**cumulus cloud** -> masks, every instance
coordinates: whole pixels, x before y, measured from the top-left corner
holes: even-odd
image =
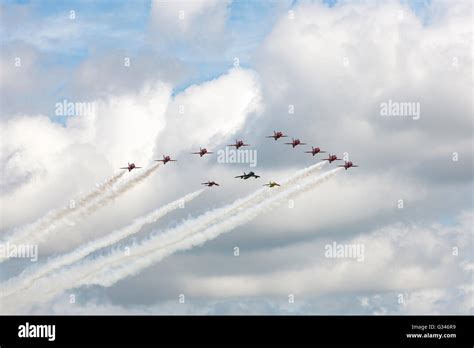
[[[92,115],[75,115],[68,121],[66,127],[43,116],[17,117],[2,123],[2,158],[5,164],[4,178],[12,178],[16,181],[14,189],[11,181],[6,181],[5,193],[1,198],[4,212],[3,227],[9,227],[23,223],[37,214],[55,206],[68,204],[78,190],[88,190],[129,161],[146,164],[150,162],[156,136],[165,125],[164,113],[171,94],[170,87],[163,84],[158,84],[143,88],[140,93],[91,102],[95,111]],[[26,206],[20,202],[31,201],[35,199],[41,199],[42,204],[33,204]]]
[[[260,49],[255,63],[263,84],[263,95],[269,107],[268,122],[278,122],[279,126],[300,135],[304,139],[312,139],[335,151],[346,151],[367,163],[371,168],[396,162],[413,162],[443,155],[447,162],[455,150],[465,155],[464,170],[469,170],[471,151],[467,143],[472,145],[470,128],[471,96],[468,79],[472,71],[469,37],[470,28],[466,24],[470,17],[469,3],[457,3],[455,7],[465,6],[465,13],[447,11],[434,23],[425,27],[410,9],[395,2],[373,3],[357,3],[347,2],[330,8],[318,3],[303,3],[294,10],[294,20],[285,15],[280,18]],[[408,117],[384,117],[380,115],[380,103],[390,101],[420,102],[421,114],[419,121]],[[271,118],[276,115],[288,114],[288,105],[294,105],[295,116]],[[443,165],[439,164],[436,169],[443,171]]]
[[[260,82],[258,76],[252,71],[239,68],[234,68],[218,78],[198,85],[193,85],[174,97],[167,111],[167,115],[169,124],[167,130],[159,140],[159,146],[164,146],[171,151],[178,151],[204,146],[212,146],[221,145],[240,130],[245,128],[246,123],[259,116],[263,109],[260,90]]]
[[[470,272],[462,267],[463,262],[469,259],[469,244],[470,236],[464,232],[472,226],[472,212],[461,214],[456,227],[401,225],[390,226],[350,239],[333,237],[338,243],[353,245],[364,244],[364,257],[361,262],[351,257],[335,258],[327,258],[325,246],[332,243],[331,238],[317,239],[313,242],[276,249],[271,253],[266,252],[266,261],[274,259],[280,264],[271,272],[247,268],[247,273],[241,273],[225,276],[208,276],[194,277],[188,274],[182,278],[185,293],[196,297],[207,296],[218,298],[248,296],[265,296],[294,294],[304,300],[333,293],[372,292],[390,293],[394,294],[393,302],[397,301],[396,295],[410,293],[405,311],[427,313],[435,298],[440,298],[454,286],[462,287],[470,280]],[[461,308],[460,304],[470,296],[467,292],[458,301],[458,311],[468,313],[471,307]],[[246,256],[254,261],[263,258],[262,251],[255,251]],[[424,297],[424,290],[427,295],[423,302],[417,301],[418,297]],[[307,259],[303,266],[297,263],[302,259]],[[289,261],[296,256],[296,264]],[[459,254],[453,252],[454,247],[458,248]]]
[[[177,49],[182,52],[191,53],[200,57],[211,57],[210,53],[216,53],[220,50],[226,47],[226,42],[229,38],[225,35],[226,31],[226,22],[228,14],[228,5],[231,1],[207,0],[190,0],[168,1],[156,0],[152,2],[150,24],[152,31],[152,39],[163,49]]]

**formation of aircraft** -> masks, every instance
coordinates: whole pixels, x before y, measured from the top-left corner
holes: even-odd
[[[134,169],[143,168],[141,167],[136,166],[134,163],[128,163],[128,166],[126,167],[122,167],[119,169],[127,169],[129,172]]]
[[[310,151],[305,151],[305,153],[310,153],[314,157],[316,154],[321,153],[326,153],[326,151],[321,150],[320,147],[316,147],[312,146]],[[290,145],[294,148],[299,145],[306,145],[306,143],[302,143],[299,138],[292,138],[292,142],[288,142],[284,144]],[[342,160],[335,155],[333,155],[329,154],[328,158],[322,159],[330,162],[328,163],[332,163],[334,161]],[[276,140],[280,137],[287,136],[282,134],[284,133],[282,132],[278,132],[274,131],[274,135],[272,136],[266,136],[266,138],[273,138]],[[343,167],[347,170],[349,168],[354,167],[358,167],[358,165],[356,165],[351,162],[345,162],[344,166],[343,164],[338,167]]]
[[[248,173],[243,172],[243,175],[236,176],[234,177],[246,180],[252,177],[256,179],[260,177],[252,171]],[[280,131],[274,131],[274,135],[266,136],[266,138],[272,138],[276,141],[280,138],[287,137],[289,136]],[[297,138],[292,138],[292,141],[284,144],[290,145],[294,148],[299,145],[305,145],[307,144],[302,142]],[[244,146],[251,146],[242,140],[236,140],[234,144],[226,145],[229,146],[233,146],[237,149]],[[205,148],[200,147],[199,152],[193,152],[190,154],[197,154],[201,157],[207,154],[214,154]],[[313,156],[319,153],[326,153],[318,147],[312,147],[310,151],[305,151],[305,153],[309,153]],[[163,159],[155,161],[164,163],[178,161],[173,159],[168,155],[163,155]],[[359,167],[352,162],[347,161],[342,165],[337,166],[342,167],[346,170],[352,167]],[[143,168],[137,166],[133,163],[128,163],[128,167],[122,167],[119,169],[125,169],[130,172],[134,169]],[[322,159],[330,162],[342,160],[336,156],[329,153],[327,158]],[[215,186],[221,186],[214,181],[208,181],[200,184],[210,187]],[[281,185],[273,181],[268,182],[270,183],[262,185],[271,188]]]
[[[244,171],[244,174],[239,176],[234,177],[236,178],[240,178],[246,180],[252,177],[254,177],[256,179],[260,177],[261,176],[257,175],[252,171],[246,174]]]
[[[201,156],[199,157],[202,157],[207,154],[213,154],[213,152],[209,152],[206,148],[201,148],[201,146],[199,152],[194,152],[190,154],[197,154]]]
[[[271,188],[275,186],[279,186],[281,185],[273,181],[271,181],[267,184],[262,185],[265,186],[267,186]]]
[[[269,136],[266,136],[266,138],[274,138],[275,142],[276,141],[280,138],[287,137],[289,136],[283,134],[283,132],[279,131],[274,131],[274,134]]]

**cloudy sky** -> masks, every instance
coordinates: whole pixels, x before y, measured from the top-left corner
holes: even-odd
[[[2,174],[0,204],[2,240],[14,244],[14,235],[33,230],[22,243],[38,246],[38,261],[11,257],[0,263],[3,290],[16,283],[20,289],[0,298],[2,313],[239,314],[472,314],[473,167],[472,32],[473,10],[471,1],[192,1],[1,1],[0,121]],[[240,211],[226,211],[235,201],[253,194],[270,180],[283,183],[300,170],[319,162],[326,154],[305,154],[313,145],[360,165],[356,168],[334,173],[331,178],[297,195],[289,194],[337,165],[336,161],[300,181],[263,192],[269,200],[281,193],[278,204],[250,203]],[[77,250],[133,225],[134,233],[34,278],[30,276],[63,256],[77,255]],[[219,160],[218,154],[238,138],[252,145],[244,150],[257,157],[253,167],[246,161]],[[202,188],[201,182],[215,180],[221,186],[208,188],[159,219],[147,220],[147,214]],[[326,250],[334,246],[363,246],[363,257],[328,257]],[[221,229],[199,229],[200,222],[218,213]],[[165,154],[179,160],[151,170],[147,177],[139,178]],[[252,170],[262,177],[240,181],[233,176]],[[116,177],[128,161],[144,167]],[[265,137],[279,129],[291,137],[276,141]],[[294,148],[282,144],[293,136],[308,144]],[[202,158],[189,154],[204,146],[215,153]],[[49,218],[64,210],[60,218]]]

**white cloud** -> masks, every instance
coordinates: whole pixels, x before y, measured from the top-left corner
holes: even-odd
[[[171,88],[167,85],[157,83],[142,88],[141,92],[135,95],[126,95],[117,97],[111,96],[107,100],[95,102],[97,110],[96,114],[90,118],[79,118],[77,123],[73,118],[71,122],[71,127],[83,129],[85,134],[81,140],[95,145],[98,152],[106,154],[110,163],[116,164],[128,161],[146,164],[152,160],[153,146],[158,134],[166,128],[166,119],[165,115],[170,99]]]
[[[276,249],[245,252],[246,264],[243,268],[245,273],[237,271],[233,274],[213,276],[194,276],[188,272],[181,276],[182,291],[193,297],[229,298],[251,296],[269,296],[293,294],[304,300],[336,293],[392,293],[394,303],[398,294],[412,293],[408,298],[405,311],[424,313],[430,312],[429,306],[446,291],[454,287],[464,285],[470,278],[470,273],[462,269],[463,260],[469,260],[469,244],[470,236],[464,232],[472,225],[472,213],[465,213],[459,217],[458,225],[450,226],[396,225],[387,227],[350,239],[342,238],[337,236],[315,239],[311,242]],[[365,257],[362,263],[350,258],[334,259],[325,257],[325,245],[334,241],[346,244],[363,244]],[[249,265],[258,265],[264,261],[275,267],[274,271],[264,270]],[[453,255],[452,250],[453,246],[460,246],[460,256]],[[425,302],[418,301],[417,297],[423,297],[426,290]],[[470,308],[455,308],[462,312],[468,312]],[[465,297],[456,300],[458,306],[460,301],[465,301]]]
[[[147,164],[151,159],[155,139],[165,124],[164,113],[171,94],[171,87],[161,84],[143,88],[140,93],[91,102],[97,106],[97,114],[90,116],[73,116],[65,128],[43,116],[17,117],[2,123],[2,158],[5,164],[4,176],[8,178],[24,178],[14,187],[4,187],[6,194],[1,197],[4,212],[3,227],[17,226],[54,207],[67,204],[76,192],[80,190],[87,191],[129,161],[135,161]],[[41,204],[26,204],[36,198],[41,200]]]
[[[164,146],[169,151],[177,151],[204,146],[211,146],[220,145],[239,130],[243,128],[252,116],[258,116],[262,111],[263,107],[260,92],[260,83],[257,75],[253,71],[237,68],[233,69],[213,80],[189,87],[174,97],[167,111],[168,127],[156,147]]]
[[[403,218],[404,209],[409,210],[426,199],[427,188],[416,182],[411,182],[404,178],[397,178],[388,174],[353,176],[352,169],[339,174],[336,180],[330,181],[321,186],[312,194],[295,199],[291,209],[286,205],[269,214],[268,219],[261,219],[256,222],[256,228],[261,228],[263,234],[269,237],[284,236],[291,230],[300,235],[313,235],[332,228],[353,228],[388,215],[392,216],[396,214]],[[401,198],[404,205],[403,209],[397,208]]]
[[[210,52],[218,52],[227,46],[226,29],[226,22],[228,14],[228,8],[229,1],[211,0],[192,0],[166,1],[156,0],[152,2],[151,17],[152,38],[160,45],[164,48],[179,48],[179,51],[194,52],[186,57],[193,60],[197,52],[201,56],[209,57]]]
[[[372,3],[354,3],[350,2],[330,8],[318,3],[305,3],[295,8],[294,20],[282,15],[258,52],[257,69],[262,79],[264,98],[276,110],[287,110],[288,103],[295,105],[296,114],[293,122],[299,125],[300,132],[328,142],[328,133],[341,144],[354,145],[358,142],[367,143],[386,152],[394,146],[404,147],[404,142],[381,141],[387,137],[403,137],[405,132],[417,137],[416,148],[423,148],[422,139],[435,143],[437,138],[424,139],[422,135],[435,135],[452,139],[456,143],[470,135],[465,129],[470,123],[470,99],[469,79],[472,71],[472,59],[470,51],[470,27],[465,24],[470,18],[469,3],[457,4],[466,8],[464,13],[443,13],[443,19],[425,27],[408,8],[394,2]],[[421,103],[421,120],[415,121],[408,118],[396,120],[380,116],[379,104],[389,99],[403,101],[416,101]],[[404,13],[403,19],[399,19],[400,10]],[[453,66],[453,60],[456,56],[458,64]],[[306,133],[301,124],[307,125]]]
[[[188,1],[184,0],[172,1],[174,2],[157,0],[152,2],[152,19],[157,22],[157,25],[164,27],[173,32],[169,34],[177,34],[176,31],[184,32],[197,28],[191,28],[191,25],[201,16],[205,15],[207,12],[212,11],[217,8],[221,11],[223,6],[224,10],[227,5],[227,1],[219,1],[197,0]]]

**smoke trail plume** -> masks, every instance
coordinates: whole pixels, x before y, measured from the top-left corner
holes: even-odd
[[[131,247],[131,256],[126,256],[120,251],[115,251],[70,267],[66,267],[51,275],[37,280],[33,287],[24,292],[14,294],[20,300],[27,298],[32,299],[37,302],[44,302],[53,298],[67,289],[85,285],[97,284],[105,286],[109,286],[126,277],[137,273],[148,266],[177,251],[189,249],[206,241],[215,238],[220,234],[231,230],[280,204],[284,201],[298,196],[312,189],[317,185],[335,175],[341,168],[337,168],[315,178],[309,177],[309,179],[299,184],[296,180],[287,180],[293,183],[279,191],[274,190],[268,198],[246,205],[247,199],[241,199],[225,207],[213,210],[194,219],[189,220],[178,226],[162,233],[153,235],[148,239]],[[254,193],[249,196],[252,200],[256,198]]]
[[[51,211],[35,222],[17,229],[11,234],[5,238],[5,242],[8,242],[12,244],[20,244],[26,241],[30,242],[29,237],[40,231],[47,229],[50,225],[67,217],[75,213],[76,209],[81,209],[86,206],[97,197],[112,189],[115,184],[126,172],[121,172],[103,183],[97,185],[97,188],[85,196],[74,202],[74,207],[64,207]],[[1,263],[4,259],[0,259]]]
[[[98,209],[108,204],[131,189],[138,184],[142,182],[146,179],[157,170],[160,165],[157,163],[143,172],[115,187],[110,191],[110,194],[106,195],[98,200],[89,205],[83,209],[78,211],[75,217],[77,221],[90,215]]]
[[[20,229],[7,240],[11,244],[19,244],[26,242],[29,244],[34,244],[43,241],[53,232],[59,228],[67,225],[76,223],[95,212],[100,208],[108,204],[131,189],[136,185],[143,181],[159,168],[159,163],[154,165],[138,175],[120,184],[115,184],[119,178],[123,176],[125,172],[119,174],[104,184],[100,186],[98,190],[90,194],[76,204],[74,208],[62,208],[59,214],[54,214],[53,218],[46,219],[38,225],[35,223],[33,228]]]
[[[123,228],[114,231],[102,237],[88,243],[67,254],[60,255],[51,259],[44,264],[28,268],[19,275],[3,284],[0,297],[4,297],[22,289],[27,288],[35,281],[40,278],[63,266],[76,262],[90,254],[98,250],[109,246],[140,231],[144,225],[155,222],[162,217],[178,208],[182,207],[186,203],[198,197],[205,189],[200,189],[150,212],[150,213],[136,219],[130,224]]]

